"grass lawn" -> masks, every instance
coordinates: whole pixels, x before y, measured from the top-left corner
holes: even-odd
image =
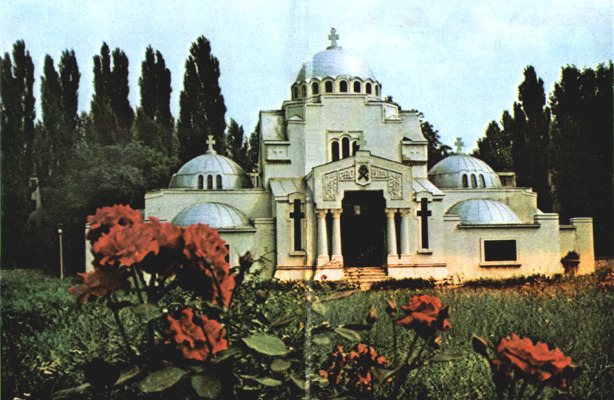
[[[327,328],[311,335],[311,341],[305,345],[305,326],[331,326],[363,324],[371,305],[376,308],[378,319],[370,330],[360,331],[360,341],[369,345],[393,363],[403,355],[395,353],[392,324],[385,311],[386,300],[393,300],[401,307],[414,294],[428,294],[438,297],[442,303],[450,305],[451,330],[441,334],[441,351],[458,353],[459,359],[425,366],[402,386],[399,399],[490,399],[496,397],[487,362],[471,350],[471,337],[475,334],[488,340],[492,349],[502,337],[512,333],[559,348],[585,371],[572,383],[567,399],[614,399],[614,292],[599,290],[596,275],[555,282],[535,281],[504,288],[470,287],[410,289],[394,288],[355,292],[345,297],[337,296],[343,290],[333,283],[320,285],[314,290],[314,300],[340,297],[321,303],[304,314],[305,289],[302,283],[284,283],[267,281],[247,284],[233,308],[228,338],[238,347],[243,337],[257,331],[275,334],[297,350],[290,355],[295,371],[307,369],[315,376],[336,343],[349,350],[356,344]],[[2,399],[25,398],[49,398],[53,392],[82,384],[84,380],[82,366],[95,357],[120,365],[126,362],[121,340],[110,311],[94,302],[78,310],[74,300],[66,291],[73,281],[63,281],[27,271],[2,271]],[[275,376],[285,383],[277,387],[258,387],[244,394],[241,398],[301,398],[301,392],[285,373]],[[103,395],[85,392],[91,398],[136,398],[136,394],[128,385]],[[136,320],[126,325],[138,353],[140,343],[145,341],[142,330]],[[376,387],[374,398],[390,398],[393,383]],[[397,346],[403,349],[412,335],[397,327]],[[272,322],[295,312],[300,315],[287,323],[276,326]],[[556,398],[558,391],[546,389],[540,399]],[[308,362],[296,361],[309,353]],[[271,360],[257,360],[263,365]],[[167,395],[158,398],[175,398]],[[130,322],[130,315],[123,315]]]

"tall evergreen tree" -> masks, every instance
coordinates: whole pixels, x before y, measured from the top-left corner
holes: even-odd
[[[44,62],[43,76],[41,76],[41,93],[42,125],[37,127],[36,136],[36,147],[37,175],[43,185],[47,183],[47,178],[51,177],[63,163],[64,157],[66,153],[64,147],[65,137],[69,128],[62,109],[62,92],[61,88],[60,77],[55,68],[54,61],[51,56],[47,55]]]
[[[259,153],[260,149],[259,147],[260,143],[259,128],[260,125],[257,125],[256,129],[251,133],[248,140],[244,144],[242,152],[246,155],[245,160],[242,162],[245,164],[240,164],[245,171],[249,173],[257,171],[259,164]]]
[[[137,112],[137,119],[135,123],[135,137],[147,145],[170,155],[174,150],[173,136],[174,128],[174,120],[170,112],[171,80],[170,70],[166,68],[164,58],[160,52],[154,52],[150,45],[146,50],[145,59],[141,65],[141,75],[139,81],[141,100],[141,105]]]
[[[597,255],[614,256],[612,245],[614,241],[614,211],[613,207],[614,177],[612,168],[613,152],[613,93],[612,89],[613,69],[611,62],[606,65],[599,65],[594,69],[578,70],[574,65],[562,68],[560,82],[556,83],[550,98],[553,119],[551,127],[551,141],[548,153],[551,161],[551,181],[554,188],[556,211],[560,213],[563,221],[574,216],[585,216],[592,217],[594,221],[595,250]]]
[[[422,121],[421,126],[423,135],[428,142],[427,152],[428,154],[428,167],[429,169],[433,166],[438,162],[449,155],[451,151],[450,147],[441,143],[439,134],[428,121]],[[423,117],[423,116],[420,112],[420,116]]]
[[[224,138],[226,109],[218,80],[220,75],[219,62],[211,53],[210,43],[205,37],[201,36],[192,44],[189,56],[185,64],[184,87],[180,95],[180,113],[177,128],[177,132],[179,143],[179,157],[181,162],[185,162],[205,152],[207,148],[206,140],[208,135],[213,135],[216,142],[215,147],[218,152],[223,154],[225,147]]]
[[[80,74],[74,50],[65,50],[62,55],[59,65],[59,69],[62,95],[61,106],[62,111],[67,122],[70,122],[69,127],[73,130],[76,128],[78,119],[78,93],[81,74]]]
[[[238,125],[236,121],[231,118],[230,123],[227,130],[226,139],[226,155],[241,165],[245,163],[241,159],[246,156],[242,153],[244,141],[244,130],[242,126]]]
[[[128,69],[129,62],[124,52],[117,48],[113,52],[113,66],[111,70],[111,57],[108,45],[103,43],[100,55],[94,56],[94,86],[95,92],[92,99],[91,108],[93,123],[92,141],[103,144],[128,143],[131,138],[131,129],[134,118],[134,112],[131,107],[128,98],[129,92]]]
[[[513,161],[511,157],[511,141],[506,131],[502,130],[496,121],[491,121],[486,129],[485,136],[479,139],[477,143],[477,149],[472,154],[485,162],[496,171],[500,172],[509,171],[513,171]],[[506,110],[506,115],[509,116]]]
[[[30,208],[29,191],[28,181],[33,169],[32,153],[34,140],[35,100],[33,93],[34,75],[34,65],[24,41],[18,41],[13,45],[12,59],[7,52],[0,60],[0,92],[1,150],[2,154],[1,207],[2,241],[1,263],[2,267],[14,265],[20,262],[19,257],[25,253],[24,244],[24,234]]]

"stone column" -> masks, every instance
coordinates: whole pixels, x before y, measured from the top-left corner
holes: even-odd
[[[328,253],[328,241],[327,236],[326,215],[328,210],[325,209],[321,210],[316,210],[316,214],[318,219],[318,250],[317,265],[321,265],[327,263],[330,259]]]
[[[395,220],[395,216],[397,209],[386,208],[385,210],[387,217],[387,228],[388,250],[388,257],[393,256],[398,257],[397,249],[396,234]]]
[[[409,218],[410,208],[404,209],[399,209],[399,214],[400,212],[401,218],[400,229],[401,255],[409,255]]]
[[[343,264],[343,259],[341,247],[341,241],[340,218],[343,209],[332,209],[331,212],[333,218],[332,235],[332,261],[336,261]]]

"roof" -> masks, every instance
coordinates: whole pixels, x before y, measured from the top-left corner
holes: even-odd
[[[339,76],[344,76],[350,79],[356,77],[363,79],[367,79],[376,80],[374,74],[366,63],[358,56],[346,52],[340,47],[330,47],[323,51],[317,53],[312,57],[303,63],[302,67],[296,79],[297,82],[306,81],[315,78],[321,79],[327,77],[335,78]]]
[[[198,177],[210,175],[215,176],[220,175],[222,180],[222,189],[239,189],[252,187],[251,181],[243,169],[236,163],[227,157],[217,154],[214,150],[210,149],[205,154],[198,156],[184,164],[172,178],[170,184],[170,188],[183,188],[204,189],[204,187],[200,187]]]
[[[455,203],[454,205],[447,210],[446,215],[455,214],[461,216],[461,224],[475,225],[488,224],[520,224],[521,222],[514,212],[506,205],[498,201],[487,199],[470,199]]]
[[[412,181],[412,188],[414,193],[426,192],[430,193],[435,196],[442,196],[445,194],[440,190],[428,180],[424,178],[414,178]]]
[[[272,194],[276,198],[282,197],[286,197],[294,193],[304,193],[305,189],[303,183],[303,178],[272,178],[269,182]]]
[[[174,217],[171,224],[186,227],[200,223],[208,225],[213,228],[218,229],[247,228],[251,228],[253,225],[250,219],[240,211],[229,205],[221,203],[211,202],[192,205],[186,208]]]
[[[439,188],[466,188],[470,187],[479,188],[485,188],[502,187],[497,173],[483,161],[473,157],[463,154],[454,154],[443,159],[430,169],[428,173],[429,180]],[[471,175],[475,175],[475,186],[473,183]],[[467,176],[464,181],[463,175]],[[484,178],[483,182],[480,175]]]

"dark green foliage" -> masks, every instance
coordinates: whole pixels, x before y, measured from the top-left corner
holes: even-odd
[[[166,68],[164,58],[160,52],[155,52],[150,45],[146,50],[145,59],[141,65],[141,75],[139,79],[141,106],[137,111],[137,117],[135,123],[135,139],[168,155],[174,154],[174,120],[170,112],[171,80],[170,70]]]
[[[477,143],[477,149],[472,155],[481,159],[498,172],[513,171],[513,160],[511,156],[511,140],[507,131],[501,129],[497,122],[491,121],[488,126],[485,133],[485,137],[479,139]],[[510,114],[504,114],[505,120]]]
[[[244,144],[244,130],[242,126],[239,126],[235,120],[231,118],[227,131],[226,138],[226,155],[236,162],[242,166],[246,165],[246,159],[247,155],[245,151],[246,149],[246,140]]]
[[[30,193],[28,184],[34,168],[32,157],[35,129],[34,125],[35,113],[35,99],[33,94],[34,74],[34,65],[23,41],[17,41],[13,46],[12,58],[7,52],[0,61],[1,135],[2,164],[0,168],[2,172],[1,188],[2,226],[2,246],[1,263],[3,267],[15,265],[23,261],[20,257],[25,255],[22,244],[25,237],[25,223],[31,210]]]
[[[428,155],[428,163],[427,168],[429,169],[444,158],[451,154],[451,148],[448,146],[441,143],[439,134],[428,121],[422,121],[421,126],[422,132],[424,136],[428,141],[428,145],[427,149]]]
[[[550,151],[552,180],[555,196],[555,207],[564,221],[573,216],[593,217],[596,254],[601,255],[612,255],[614,217],[613,198],[613,129],[612,62],[605,65],[599,65],[594,69],[585,69],[581,71],[572,65],[562,69],[560,82],[556,84],[550,99],[553,117]]]
[[[108,45],[103,43],[100,55],[94,56],[94,93],[91,104],[91,111],[93,122],[93,131],[89,133],[89,141],[105,145],[129,143],[131,136],[131,129],[134,118],[134,112],[131,107],[128,98],[129,93],[128,70],[129,62],[124,52],[117,48],[112,52],[113,66],[111,70],[111,57]]]
[[[242,166],[246,172],[252,172],[257,171],[259,164],[260,147],[259,149],[260,142],[259,129],[258,127],[255,131],[251,133],[249,138],[244,145],[242,152],[247,155],[245,161],[245,165]]]
[[[189,56],[185,64],[185,70],[183,89],[180,95],[180,113],[177,128],[177,132],[179,144],[179,158],[182,164],[203,153],[207,150],[207,136],[211,134],[216,142],[214,148],[221,154],[225,153],[224,131],[226,126],[225,117],[226,109],[218,82],[220,74],[219,63],[216,57],[212,56],[210,43],[205,37],[201,36],[192,44]]]

